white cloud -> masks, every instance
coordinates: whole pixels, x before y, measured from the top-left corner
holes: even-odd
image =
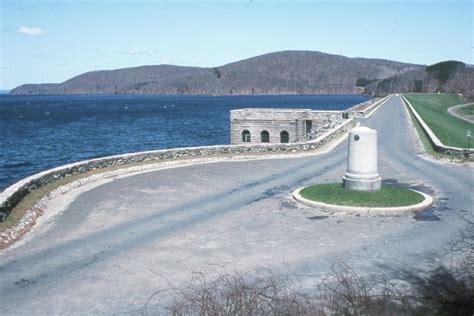
[[[31,27],[23,26],[18,29],[18,33],[32,36],[44,34],[45,32],[44,30],[38,27]]]

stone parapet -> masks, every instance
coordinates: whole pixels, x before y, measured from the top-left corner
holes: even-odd
[[[354,118],[361,118],[370,116],[377,108],[379,106],[385,102],[390,96],[390,95],[383,98],[379,98],[373,99],[357,105],[347,110],[348,116]]]
[[[319,149],[334,140],[341,136],[355,126],[355,121],[351,118],[338,125],[314,140],[304,142],[284,144],[257,144],[235,145],[223,145],[169,149],[126,154],[82,161],[66,165],[41,172],[19,181],[6,189],[0,195],[0,221],[4,220],[15,206],[23,200],[30,192],[59,180],[73,175],[82,174],[91,171],[110,168],[124,167],[128,165],[143,163],[150,163],[182,158],[188,158],[209,157],[225,155],[266,154],[287,153],[306,152]]]

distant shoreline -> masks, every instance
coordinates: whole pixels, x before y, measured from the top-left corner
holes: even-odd
[[[412,92],[435,93],[439,92],[461,94],[470,99],[474,98],[474,69],[462,62],[454,61],[446,61],[428,66],[387,60],[368,58],[353,58],[314,51],[278,51],[214,67],[198,67],[163,64],[132,67],[109,70],[99,70],[82,73],[59,83],[23,84],[12,89],[8,94],[21,95],[167,95],[179,96],[183,95],[226,96],[267,95],[271,96],[290,95],[359,95],[384,96],[394,93],[405,93]]]
[[[156,94],[134,93],[117,94],[97,93],[76,93],[54,94],[20,94],[4,93],[0,93],[0,95],[6,95],[16,97],[26,97],[30,96],[33,97],[37,96],[42,97],[57,97],[86,96],[109,97],[121,97],[138,96],[136,97],[145,96],[175,97],[220,97],[287,97],[310,96],[361,96],[371,98],[377,97],[372,95],[356,93],[327,93],[305,94],[234,94],[230,95],[224,94],[220,95],[210,94]]]

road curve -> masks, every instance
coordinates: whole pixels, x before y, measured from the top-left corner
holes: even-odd
[[[153,292],[187,284],[196,271],[203,272],[210,279],[224,272],[255,272],[264,268],[276,273],[285,275],[305,286],[311,287],[327,270],[327,266],[337,260],[345,260],[361,272],[396,271],[401,268],[422,267],[443,259],[442,248],[463,224],[460,216],[472,217],[473,168],[466,165],[444,164],[424,159],[419,154],[409,118],[400,98],[394,95],[373,115],[362,123],[379,131],[379,170],[384,180],[410,186],[436,197],[433,213],[427,215],[369,216],[324,212],[298,205],[291,198],[291,193],[298,187],[318,182],[340,181],[345,171],[346,141],[325,155],[296,158],[213,163],[147,172],[114,180],[81,194],[60,213],[43,224],[28,242],[0,254],[0,315],[29,314],[114,313],[141,314],[145,304]],[[165,299],[167,292],[161,292],[151,300],[148,307],[152,309],[158,301]]]
[[[473,103],[469,103],[467,104],[462,104],[453,106],[449,108],[448,107],[448,112],[452,115],[464,121],[466,121],[472,124],[474,124],[474,120],[472,116],[465,116],[457,113],[457,110],[460,108],[474,105]]]

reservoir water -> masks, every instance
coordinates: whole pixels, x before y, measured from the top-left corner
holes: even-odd
[[[369,99],[369,97],[358,95],[269,96],[228,96],[222,97],[200,96],[22,96],[0,95],[0,190],[27,176],[46,169],[81,160],[116,154],[177,147],[223,144],[229,144],[229,110],[248,107],[302,108],[326,110],[343,110]]]

